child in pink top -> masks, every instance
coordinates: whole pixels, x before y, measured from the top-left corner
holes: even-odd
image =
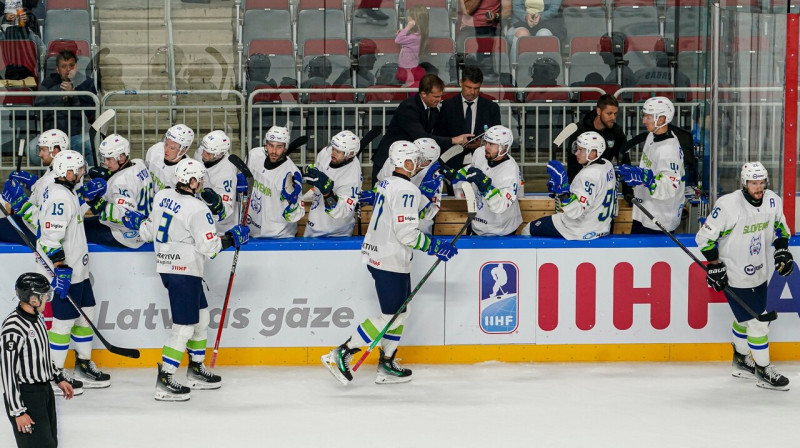
[[[419,65],[420,57],[427,49],[429,22],[428,10],[425,6],[417,5],[407,10],[407,20],[406,25],[403,29],[399,30],[394,42],[401,46],[398,62],[399,67],[398,72],[397,79],[409,86],[414,83],[414,77],[411,70]]]

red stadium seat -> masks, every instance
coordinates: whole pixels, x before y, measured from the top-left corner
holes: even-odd
[[[324,10],[333,9],[343,9],[343,4],[342,0],[300,0],[298,7],[298,11],[313,9],[326,9]]]
[[[74,52],[78,56],[84,56],[89,57],[91,56],[89,43],[85,41],[61,40],[53,41],[48,43],[47,52],[47,57],[56,56],[60,51],[67,50]]]
[[[76,10],[79,9],[88,10],[88,0],[48,0],[46,3],[46,10],[67,9],[72,9]]]
[[[297,103],[298,97],[296,93],[259,93],[255,95],[253,100],[254,104],[265,103]],[[297,87],[293,85],[289,86],[281,86],[275,87],[268,85],[260,85],[253,90],[266,89],[272,89],[291,88],[293,89]]]
[[[598,88],[603,89],[605,93],[613,96],[616,92],[616,91],[620,89],[620,85],[615,83],[610,83],[606,84],[586,84],[581,87],[594,87]],[[587,92],[583,91],[578,93],[578,102],[595,102],[599,99],[602,94],[598,92]]]
[[[353,103],[355,98],[354,93],[342,92],[333,92],[329,93],[313,93],[309,94],[309,103]],[[323,87],[328,89],[347,88],[352,88],[352,86],[346,85],[332,85],[334,86]]]
[[[636,88],[651,88],[652,90],[648,92],[635,92],[633,95],[633,102],[641,102],[645,101],[649,98],[657,96],[662,96],[674,101],[675,99],[675,92],[672,90],[673,86],[669,84],[638,84]]]
[[[364,103],[368,104],[375,103],[398,103],[408,98],[408,94],[405,92],[394,92],[380,91],[380,89],[397,89],[399,86],[392,86],[376,85],[369,88],[371,90],[366,93]]]
[[[289,0],[246,0],[243,10],[260,9],[287,10],[289,10]]]

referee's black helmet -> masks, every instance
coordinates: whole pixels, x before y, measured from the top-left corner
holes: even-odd
[[[26,303],[30,303],[31,296],[51,295],[51,286],[47,279],[44,275],[31,272],[22,274],[17,280],[15,287],[17,296],[20,300]]]

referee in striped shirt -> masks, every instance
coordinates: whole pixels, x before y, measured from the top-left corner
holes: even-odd
[[[20,304],[4,321],[0,330],[0,373],[2,377],[5,408],[10,420],[18,447],[53,448],[57,447],[57,424],[54,392],[48,382],[53,380],[68,400],[73,397],[73,389],[61,369],[56,368],[51,360],[47,332],[40,313],[52,295],[50,284],[43,275],[36,273],[25,273],[18,278],[15,285]]]

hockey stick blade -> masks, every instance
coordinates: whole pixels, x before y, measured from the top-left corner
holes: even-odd
[[[565,127],[556,137],[553,142],[553,144],[559,147],[572,135],[577,131],[578,127],[576,123],[571,123]]]
[[[91,126],[97,132],[104,138],[106,135],[107,130],[109,125],[116,115],[115,109],[108,109],[95,119]]]
[[[362,149],[370,144],[370,143],[383,133],[381,128],[371,128],[360,140],[360,148]]]
[[[16,166],[16,170],[17,172],[21,171],[22,158],[24,154],[24,151],[25,139],[20,139],[20,142],[18,152],[18,156]]]
[[[464,149],[462,145],[452,145],[448,150],[441,154],[439,158],[440,164],[447,164],[451,159],[460,154],[464,152]]]
[[[250,182],[253,178],[253,174],[249,169],[246,164],[238,155],[234,154],[230,154],[228,159]]]
[[[290,142],[286,154],[287,156],[297,149],[307,144],[310,138],[306,135],[303,135]]]
[[[473,217],[476,215],[476,196],[473,188],[471,183],[467,183],[463,188],[463,192],[467,205],[468,216]]]
[[[682,249],[697,265],[707,272],[707,267],[683,244],[659,221],[634,197],[633,205],[637,207],[652,221],[658,226],[660,230]],[[776,320],[778,316],[775,310],[762,314],[758,314],[741,298],[727,285],[724,290],[752,317],[762,322],[770,322]]]

